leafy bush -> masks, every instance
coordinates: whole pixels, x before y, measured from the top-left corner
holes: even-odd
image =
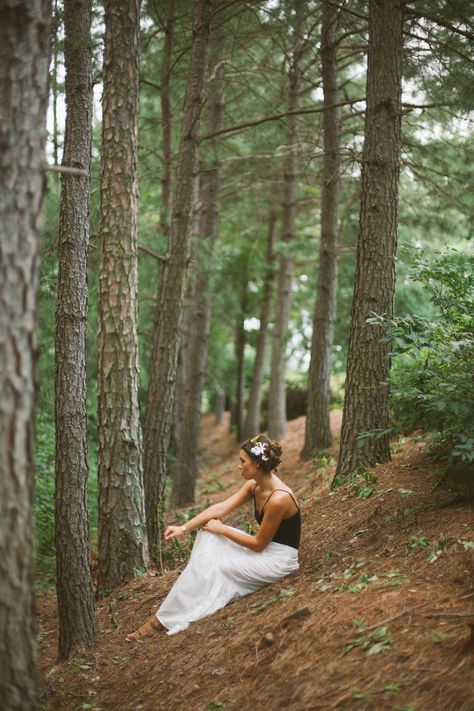
[[[413,278],[422,283],[430,294],[431,301],[439,309],[439,317],[435,320],[414,315],[390,320],[380,317],[369,319],[373,323],[385,323],[388,327],[387,339],[391,339],[394,362],[391,375],[391,406],[394,425],[408,432],[421,427],[433,433],[434,453],[449,455],[451,464],[474,462],[474,380],[473,376],[474,348],[474,257],[452,250],[440,255],[431,263],[419,260],[414,269]]]

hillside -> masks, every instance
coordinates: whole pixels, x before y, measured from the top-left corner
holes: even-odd
[[[436,464],[426,456],[424,439],[413,438],[394,444],[393,462],[375,467],[365,488],[344,487],[330,493],[328,483],[334,467],[330,461],[298,462],[304,431],[304,418],[288,423],[281,476],[296,490],[302,506],[303,530],[300,571],[283,582],[238,601],[175,636],[158,635],[141,643],[127,644],[124,636],[154,611],[179,572],[172,569],[160,576],[153,570],[99,602],[101,640],[97,650],[56,666],[56,611],[53,593],[38,598],[43,709],[113,711],[174,709],[248,711],[255,709],[397,709],[401,711],[470,711],[474,709],[473,506],[472,494],[457,483],[440,482]],[[237,448],[224,423],[216,428],[210,416],[203,419],[202,440],[205,472],[200,483],[200,499],[217,501],[238,485]],[[252,518],[251,510],[235,519],[237,525]],[[335,432],[340,424],[340,413],[333,413]]]

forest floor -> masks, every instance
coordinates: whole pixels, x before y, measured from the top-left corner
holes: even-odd
[[[423,436],[394,441],[392,462],[374,467],[368,480],[329,491],[334,461],[326,455],[305,463],[298,460],[304,437],[304,417],[290,422],[283,443],[284,459],[279,474],[296,491],[302,507],[303,533],[299,571],[281,582],[233,603],[175,636],[157,635],[140,643],[127,643],[124,636],[154,612],[179,573],[179,568],[159,574],[154,569],[101,600],[97,606],[101,637],[97,649],[57,664],[57,613],[54,592],[38,595],[42,709],[112,711],[183,709],[195,711],[253,711],[257,709],[300,711],[325,709],[423,711],[474,711],[474,595],[473,490],[465,482],[439,481],[439,465],[427,456]],[[226,422],[217,427],[210,416],[203,418],[202,447],[205,472],[200,481],[200,502],[220,500],[239,485],[238,448]],[[252,519],[251,508],[231,520],[236,526]],[[333,413],[334,432],[340,428],[340,413]]]

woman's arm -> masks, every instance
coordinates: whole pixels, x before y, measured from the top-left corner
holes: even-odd
[[[168,526],[165,531],[164,537],[166,541],[170,540],[205,524],[212,519],[221,519],[237,508],[251,499],[253,494],[253,487],[256,483],[252,480],[245,483],[240,490],[222,502],[214,504],[204,510],[191,519],[183,526]]]
[[[253,536],[236,530],[224,524],[219,520],[210,520],[204,525],[204,529],[217,534],[222,535],[245,547],[257,552],[263,551],[272,539],[285,515],[290,512],[290,508],[291,504],[285,494],[275,493],[265,508],[265,514],[256,536]]]

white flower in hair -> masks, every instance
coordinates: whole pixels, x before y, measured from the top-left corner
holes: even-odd
[[[254,446],[250,450],[252,454],[256,456],[260,456],[264,461],[268,461],[269,457],[265,455],[265,443],[259,443]]]

